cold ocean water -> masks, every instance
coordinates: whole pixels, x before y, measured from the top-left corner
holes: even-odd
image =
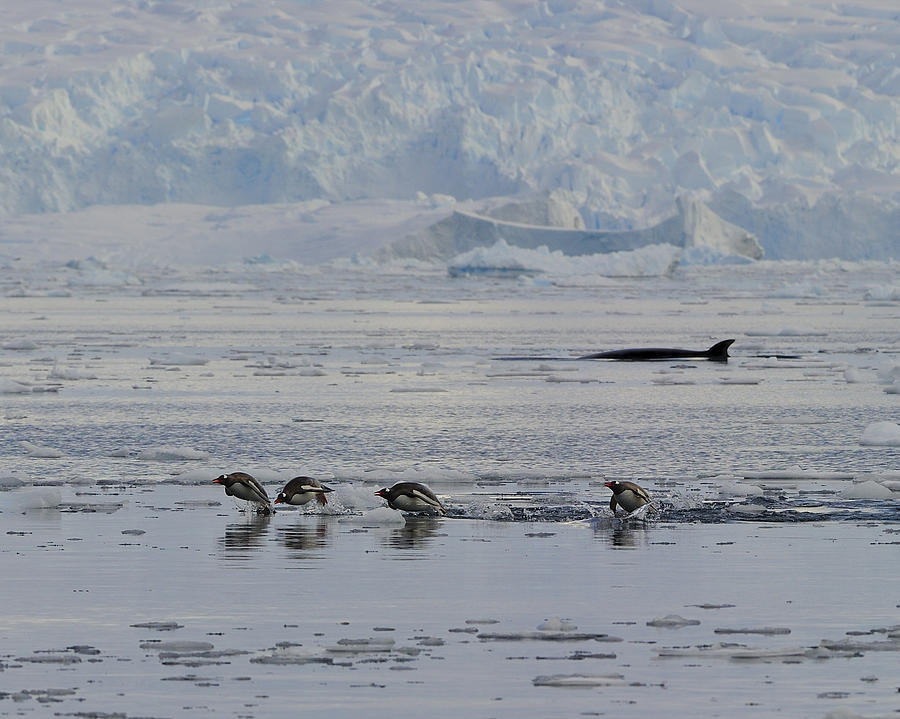
[[[670,278],[447,277],[446,270],[342,264],[314,268],[263,261],[201,271],[174,268],[124,272],[86,260],[66,267],[9,263],[0,275],[2,302],[0,554],[0,716],[159,717],[393,716],[474,717],[885,717],[900,711],[899,428],[900,305],[896,264],[819,262],[683,268]],[[261,479],[271,497],[294,475],[312,475],[334,488],[324,511],[314,504],[259,517],[211,482],[217,475],[241,469]],[[735,337],[728,364],[690,360],[632,363],[570,359],[589,352],[639,346],[705,347]],[[401,480],[426,481],[442,499],[449,517],[406,517],[384,507],[373,491]],[[611,515],[607,479],[635,480],[651,492],[658,512],[626,518]]]

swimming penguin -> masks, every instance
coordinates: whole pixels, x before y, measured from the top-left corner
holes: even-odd
[[[275,504],[282,503],[299,506],[305,504],[314,499],[321,505],[327,505],[325,494],[334,490],[322,484],[316,479],[305,476],[297,476],[288,482],[274,500]]]
[[[391,508],[408,512],[419,512],[435,510],[446,516],[446,510],[430,488],[419,482],[400,482],[389,488],[381,489],[374,494],[385,499]]]
[[[610,499],[610,509],[615,515],[617,506],[622,507],[626,512],[630,513],[647,504],[651,503],[650,497],[644,489],[635,483],[628,481],[614,481],[605,482],[605,486],[612,490],[613,493]]]
[[[212,481],[224,486],[226,495],[235,497],[250,502],[258,504],[257,511],[264,514],[269,514],[273,512],[270,500],[264,488],[253,476],[243,472],[235,472],[228,474],[223,474]]]

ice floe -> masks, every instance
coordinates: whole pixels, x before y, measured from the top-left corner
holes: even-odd
[[[54,459],[60,458],[64,456],[60,450],[44,445],[28,441],[21,441],[20,444],[25,451],[27,456],[35,458]]]
[[[145,448],[138,453],[137,459],[143,461],[160,461],[164,462],[173,461],[199,461],[208,460],[211,455],[207,452],[189,447],[170,445],[161,445],[163,446]]]
[[[870,446],[900,446],[900,425],[894,422],[888,421],[879,421],[871,424],[866,427],[860,439],[860,444]]]

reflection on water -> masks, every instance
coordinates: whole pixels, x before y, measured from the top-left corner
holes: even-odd
[[[596,540],[604,542],[615,548],[634,548],[647,544],[648,538],[647,533],[650,525],[645,520],[623,520],[611,518],[596,518],[591,521],[591,525],[594,530]]]
[[[329,522],[324,518],[317,518],[313,523],[299,522],[290,526],[278,526],[278,541],[284,545],[288,551],[288,556],[295,559],[321,558],[323,554],[313,551],[324,549],[328,544]]]
[[[438,531],[442,525],[442,520],[433,517],[423,516],[407,516],[402,527],[393,528],[387,536],[382,539],[382,543],[389,548],[398,549],[424,549],[430,544],[432,539],[438,535]],[[398,557],[406,560],[410,557]]]
[[[249,560],[251,554],[262,547],[271,522],[271,515],[250,514],[243,521],[233,522],[226,526],[224,535],[218,541],[219,546],[223,551],[225,559]]]

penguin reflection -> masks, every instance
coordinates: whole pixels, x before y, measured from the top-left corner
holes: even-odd
[[[278,539],[286,548],[290,557],[296,559],[320,558],[322,554],[315,551],[327,548],[329,524],[326,520],[321,519],[313,523],[299,522],[291,526],[278,527]]]
[[[596,540],[604,542],[615,548],[632,548],[646,544],[648,538],[646,528],[629,523],[603,521],[593,523],[594,535]]]
[[[392,529],[389,535],[383,540],[387,547],[397,549],[424,549],[438,533],[438,531],[442,526],[442,522],[438,518],[427,516],[406,516],[404,526]]]
[[[268,531],[271,520],[271,515],[259,514],[251,514],[243,521],[234,522],[227,525],[224,534],[218,541],[227,559],[249,559],[250,554],[262,548],[265,542],[265,536]]]

